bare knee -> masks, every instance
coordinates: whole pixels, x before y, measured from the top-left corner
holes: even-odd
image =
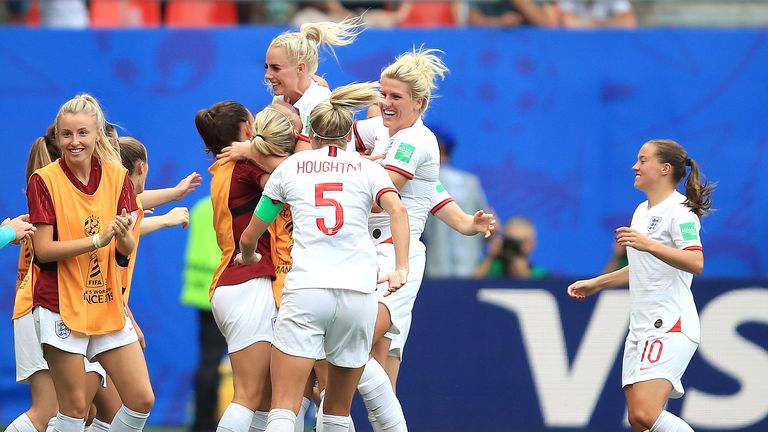
[[[128,400],[123,401],[123,404],[128,408],[134,411],[141,413],[149,413],[153,407],[155,400],[154,392],[150,389],[141,392],[132,397]]]
[[[633,407],[628,410],[628,420],[630,424],[634,427],[638,427],[642,428],[646,430],[651,428],[655,422],[658,415],[659,414],[654,411],[641,406],[639,407]]]

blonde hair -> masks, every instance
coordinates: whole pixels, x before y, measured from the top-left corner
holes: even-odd
[[[382,96],[378,89],[380,84],[370,82],[345,85],[333,90],[329,99],[319,104],[312,110],[310,126],[314,134],[312,138],[313,142],[319,146],[336,145],[341,144],[342,149],[346,145],[347,141],[346,137],[352,127],[354,120],[354,109],[377,104],[382,100]]]
[[[104,114],[97,100],[92,96],[88,94],[80,94],[71,99],[63,104],[57,114],[55,121],[56,138],[58,144],[58,123],[63,115],[84,113],[89,115],[95,120],[95,133],[97,134],[94,153],[100,161],[121,165],[121,161],[119,153],[113,144],[106,135],[104,126],[106,121]]]
[[[432,97],[432,91],[437,89],[436,78],[444,79],[445,75],[449,70],[443,62],[436,54],[445,52],[437,49],[426,49],[422,46],[417,49],[414,47],[413,51],[399,55],[394,63],[386,67],[381,74],[381,79],[393,79],[404,83],[409,86],[411,97],[415,99],[422,99],[421,114],[425,113]]]
[[[252,148],[257,152],[267,155],[280,156],[287,156],[293,153],[296,142],[296,137],[294,133],[294,126],[293,122],[286,114],[271,106],[267,106],[254,117],[252,129],[254,135],[251,139]]]
[[[348,18],[338,23],[330,22],[306,23],[301,26],[299,32],[286,32],[278,36],[270,43],[269,48],[278,47],[284,48],[289,61],[293,64],[305,63],[307,67],[307,75],[315,74],[318,69],[319,45],[326,45],[331,54],[336,56],[332,46],[343,46],[351,44],[364,29],[361,18]]]

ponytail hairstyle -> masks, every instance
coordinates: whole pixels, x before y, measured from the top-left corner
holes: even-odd
[[[253,126],[253,136],[251,139],[252,148],[257,152],[265,155],[280,156],[288,156],[293,153],[296,143],[295,123],[288,115],[272,105],[266,107],[255,116]]]
[[[26,174],[26,182],[36,170],[45,166],[60,158],[62,154],[61,150],[56,142],[55,124],[51,124],[48,128],[45,136],[39,137],[34,141],[30,149],[27,163]]]
[[[103,163],[111,163],[116,165],[120,165],[120,157],[118,151],[109,140],[105,131],[105,116],[97,100],[92,96],[88,94],[80,94],[63,104],[57,114],[55,121],[55,133],[58,143],[58,123],[62,116],[68,114],[76,114],[85,113],[91,116],[95,122],[95,128],[94,133],[97,133],[94,152],[97,158]]]
[[[141,142],[134,138],[129,136],[122,136],[118,138],[121,158],[123,166],[127,169],[129,175],[133,175],[138,162],[142,162],[147,163],[147,151],[145,146]]]
[[[676,187],[686,175],[686,171],[689,171],[685,182],[685,195],[687,199],[685,205],[691,209],[693,213],[700,217],[705,217],[710,211],[712,207],[711,195],[716,185],[706,181],[695,160],[690,157],[688,153],[680,144],[673,140],[667,139],[657,139],[646,142],[655,145],[656,149],[656,158],[662,163],[666,163],[670,164],[673,170],[673,179]],[[690,170],[686,170],[689,166]]]
[[[421,114],[425,114],[432,96],[432,91],[437,89],[436,78],[444,79],[445,75],[449,70],[443,62],[436,54],[444,52],[437,49],[426,49],[422,46],[417,49],[414,47],[413,51],[398,56],[394,63],[386,67],[381,74],[381,79],[393,79],[405,83],[410,89],[411,97],[416,100],[422,99]]]
[[[305,63],[308,76],[314,74],[318,71],[319,47],[324,44],[335,58],[334,46],[343,46],[351,44],[364,29],[361,18],[348,18],[338,23],[330,22],[306,23],[301,26],[299,32],[286,32],[276,37],[270,44],[268,49],[280,47],[285,49],[288,60],[293,64]]]
[[[205,150],[215,155],[221,154],[222,149],[230,145],[233,141],[238,141],[240,134],[241,123],[249,121],[249,111],[240,103],[233,101],[223,101],[215,104],[209,108],[200,110],[196,113],[195,122],[198,132],[205,145]]]
[[[319,104],[312,110],[310,126],[313,133],[312,140],[316,148],[332,145],[343,148],[347,145],[347,137],[353,125],[354,119],[354,109],[377,104],[382,100],[382,96],[378,89],[379,83],[366,82],[346,85],[333,90],[329,99]]]

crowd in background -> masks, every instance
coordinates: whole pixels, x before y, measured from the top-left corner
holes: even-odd
[[[301,24],[307,22],[338,21],[350,16],[363,15],[368,26],[384,28],[407,27],[437,27],[492,26],[504,27],[535,26],[553,28],[596,28],[605,27],[632,28],[637,26],[637,18],[629,0],[568,0],[552,1],[524,0],[444,1],[440,2],[403,0],[385,2],[324,0],[304,1],[263,0],[259,1],[207,0],[5,0],[4,14],[6,23],[60,28],[172,26],[223,26],[243,24]]]

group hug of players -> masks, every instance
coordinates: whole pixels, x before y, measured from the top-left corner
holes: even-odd
[[[254,115],[238,101],[224,101],[198,111],[194,122],[207,150],[218,159],[210,166],[214,226],[223,257],[209,289],[213,316],[227,343],[234,378],[234,396],[219,422],[218,431],[304,431],[303,421],[315,387],[319,390],[317,431],[354,431],[349,409],[356,390],[361,394],[374,431],[407,431],[395,385],[411,323],[411,314],[425,269],[425,245],[419,240],[429,213],[465,235],[491,235],[496,220],[482,210],[467,215],[438,182],[440,157],[436,138],[422,120],[438,82],[448,71],[439,49],[413,48],[384,68],[378,81],[343,85],[333,90],[317,75],[319,48],[351,44],[362,29],[358,20],[304,24],[299,31],[277,35],[265,52],[265,78],[275,96],[272,103]],[[0,235],[22,242],[13,319],[18,381],[31,384],[32,407],[9,426],[11,432],[79,432],[83,430],[142,431],[155,401],[143,352],[143,336],[128,306],[139,238],[163,227],[187,224],[187,209],[177,208],[162,216],[145,216],[145,210],[182,198],[200,186],[201,177],[194,172],[168,189],[144,190],[148,170],[146,146],[131,137],[118,137],[95,98],[83,93],[63,104],[45,135],[34,142],[27,165],[29,215],[7,222]],[[625,356],[623,381],[634,431],[691,430],[681,419],[663,410],[668,397],[683,394],[680,378],[698,343],[698,318],[690,291],[691,276],[703,267],[699,217],[709,209],[711,186],[700,183],[698,168],[680,145],[668,139],[645,142],[635,165],[635,186],[649,197],[636,211],[631,227],[617,229],[617,242],[628,247],[630,267],[571,285],[567,293],[580,300],[605,288],[631,284],[633,311]],[[355,121],[355,110],[367,109],[368,119]],[[687,173],[686,195],[675,191]]]

